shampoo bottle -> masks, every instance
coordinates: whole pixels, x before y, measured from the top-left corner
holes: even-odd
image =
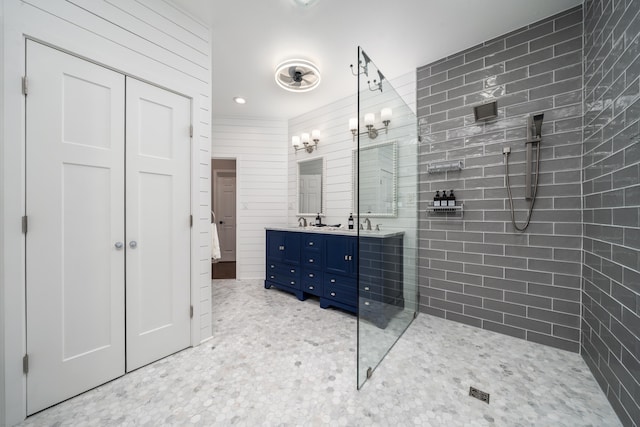
[[[433,205],[435,207],[440,207],[441,205],[441,199],[439,191],[436,191],[436,193],[433,200],[434,200]]]
[[[451,189],[448,198],[448,205],[449,207],[456,206],[456,200],[453,189],[452,191]]]
[[[316,226],[320,226],[321,224],[321,219],[319,213],[318,213],[315,220],[315,224]]]

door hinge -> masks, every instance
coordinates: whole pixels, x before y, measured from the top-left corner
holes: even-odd
[[[23,366],[23,372],[24,374],[28,374],[29,370],[29,358],[28,354],[24,354],[22,362]]]
[[[193,318],[194,314],[194,308],[192,304],[190,307],[190,318]]]
[[[25,235],[27,233],[28,229],[28,218],[26,215],[22,217],[22,231]]]
[[[22,92],[24,96],[28,95],[28,78],[25,76],[23,76],[22,79]]]
[[[194,129],[192,124],[191,126],[190,124],[189,133],[190,137],[193,138]]]
[[[193,215],[190,215],[190,227],[193,227]]]

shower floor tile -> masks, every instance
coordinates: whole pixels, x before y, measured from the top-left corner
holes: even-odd
[[[334,425],[508,426],[619,426],[618,419],[579,355],[494,333],[422,314],[417,318],[360,391],[356,391],[356,316],[337,310],[319,308],[317,298],[301,302],[292,295],[275,289],[265,290],[261,281],[214,280],[213,285],[213,339],[195,348],[187,349],[28,418],[21,426],[58,425],[96,426],[223,425]],[[491,394],[490,405],[468,396],[470,385]]]

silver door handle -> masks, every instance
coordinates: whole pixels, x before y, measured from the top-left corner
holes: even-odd
[[[137,242],[135,241],[130,241],[129,245],[131,249],[135,249],[137,246]]]
[[[124,246],[122,242],[119,241],[114,244],[114,245],[116,249],[121,250],[123,247]]]

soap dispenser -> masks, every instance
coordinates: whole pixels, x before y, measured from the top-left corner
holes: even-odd
[[[449,208],[450,207],[455,207],[456,205],[456,200],[453,189],[452,191],[451,189],[448,197],[447,199]]]
[[[315,224],[316,226],[320,226],[321,224],[321,219],[319,213],[318,213],[315,220]]]
[[[436,191],[436,193],[433,200],[434,200],[433,205],[435,207],[440,207],[441,205],[441,199],[439,191]]]
[[[354,228],[354,220],[351,212],[350,215],[348,219],[348,229],[350,229],[350,230]]]

